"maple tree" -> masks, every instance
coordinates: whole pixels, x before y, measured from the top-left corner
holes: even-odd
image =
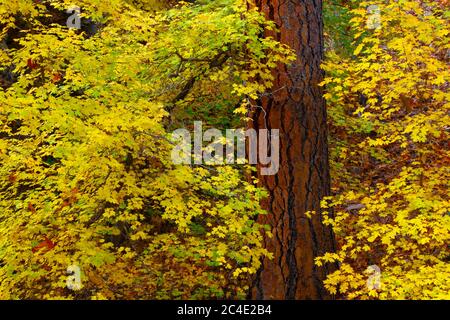
[[[251,74],[266,74],[272,63],[288,59],[290,50],[271,39],[260,39],[257,35],[265,25],[270,26],[256,10],[247,11],[243,1],[218,1],[195,6],[180,6],[161,11],[147,11],[124,1],[105,2],[80,1],[84,17],[94,19],[102,28],[98,33],[89,37],[84,33],[54,22],[64,20],[65,1],[44,1],[38,4],[26,0],[15,2],[1,2],[2,35],[8,48],[2,51],[1,64],[3,70],[13,70],[14,79],[1,92],[1,194],[0,295],[5,298],[117,298],[242,297],[247,289],[239,281],[259,269],[261,256],[271,255],[262,245],[261,225],[254,221],[254,216],[264,213],[258,204],[265,192],[245,180],[239,169],[225,166],[212,169],[172,165],[170,127],[183,118],[176,116],[193,103],[206,109],[209,105],[240,102],[242,96],[262,92],[266,85],[250,81]],[[73,263],[81,267],[83,290],[72,292],[66,289],[67,267]],[[204,90],[210,92],[209,99],[203,100]]]
[[[331,47],[324,67],[328,75],[323,83],[327,89],[325,96],[329,102],[332,143],[332,174],[336,197],[323,199],[322,207],[334,209],[335,218],[329,217],[326,222],[333,226],[339,240],[339,250],[316,259],[319,265],[338,261],[341,267],[324,282],[329,291],[349,298],[414,299],[449,299],[449,270],[450,205],[448,195],[449,167],[448,134],[449,112],[448,35],[448,12],[443,1],[412,1],[384,2],[366,1],[348,4],[342,14],[350,17],[348,25],[343,29],[333,31],[351,38],[348,52],[339,48],[339,53]],[[379,288],[368,289],[366,285],[371,265],[379,266],[381,272]],[[367,27],[370,13],[366,8],[372,5],[378,5],[380,26]]]

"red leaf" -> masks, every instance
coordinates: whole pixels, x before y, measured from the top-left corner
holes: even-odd
[[[46,237],[44,237],[44,240],[39,243],[39,244],[32,248],[32,252],[34,253],[43,248],[45,248],[47,252],[54,248],[56,244],[50,240]]]
[[[30,59],[27,60],[27,65],[31,70],[32,68],[32,70],[37,68],[38,66],[38,65],[34,60],[30,58]]]
[[[29,202],[28,206],[28,210],[32,212],[34,215],[36,212],[36,210],[31,202]]]
[[[11,173],[8,178],[9,182],[13,183],[16,182],[17,178],[17,176],[13,173]]]
[[[62,78],[61,74],[57,73],[56,73],[54,74],[53,74],[52,78],[52,82],[55,83],[60,82]]]

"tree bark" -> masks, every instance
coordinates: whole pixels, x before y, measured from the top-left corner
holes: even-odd
[[[279,33],[268,32],[266,36],[272,36],[294,49],[297,55],[297,60],[289,66],[281,65],[274,72],[275,78],[272,94],[265,97],[259,102],[262,108],[256,108],[251,126],[257,129],[280,129],[280,168],[277,174],[272,176],[262,176],[258,173],[260,183],[269,191],[269,198],[262,204],[270,213],[259,218],[261,223],[272,226],[273,238],[265,237],[265,247],[274,253],[274,260],[265,259],[256,277],[251,295],[255,299],[330,299],[322,283],[326,276],[335,266],[315,267],[314,258],[335,249],[334,237],[331,229],[323,225],[320,214],[314,215],[312,219],[306,217],[305,212],[310,211],[320,212],[320,200],[330,194],[330,183],[327,140],[327,126],[326,107],[319,84],[324,77],[320,66],[323,54],[322,0],[257,0],[256,4],[263,13],[279,27]]]

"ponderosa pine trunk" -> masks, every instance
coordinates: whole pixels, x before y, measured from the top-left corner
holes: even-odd
[[[273,252],[274,260],[265,259],[255,280],[251,295],[255,299],[323,299],[330,298],[323,285],[326,274],[333,270],[333,266],[315,267],[314,258],[335,249],[334,237],[330,228],[323,225],[319,214],[310,219],[306,217],[305,212],[310,211],[320,212],[320,200],[330,194],[330,184],[327,139],[326,107],[319,84],[323,78],[323,72],[320,67],[323,55],[323,43],[322,0],[257,0],[256,4],[263,13],[279,27],[279,33],[268,32],[265,36],[274,36],[282,43],[289,45],[297,53],[297,60],[289,66],[280,65],[274,72],[275,80],[272,92],[260,101],[262,108],[256,108],[251,126],[257,129],[280,129],[280,168],[277,174],[272,176],[259,176],[260,183],[269,191],[269,197],[263,204],[270,214],[260,217],[260,222],[273,227],[273,237],[265,239],[266,248]]]

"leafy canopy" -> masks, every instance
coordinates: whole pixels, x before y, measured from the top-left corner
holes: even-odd
[[[255,222],[257,214],[264,214],[259,205],[264,192],[245,179],[242,171],[232,167],[174,166],[170,159],[172,144],[169,133],[171,128],[184,124],[193,105],[206,114],[219,110],[218,116],[226,116],[225,107],[232,105],[237,113],[245,111],[246,99],[264,91],[271,83],[270,69],[277,63],[290,61],[290,50],[270,38],[259,38],[264,28],[274,28],[255,9],[248,10],[245,2],[233,0],[197,1],[194,5],[183,3],[173,6],[157,6],[156,1],[77,1],[82,10],[82,30],[69,29],[65,26],[69,1],[0,0],[1,42],[0,70],[11,79],[3,84],[0,93],[0,277],[0,298],[91,298],[96,299],[242,297],[247,289],[245,280],[259,268],[261,257],[271,255],[262,245],[262,226]],[[71,291],[66,288],[67,268],[71,265],[78,265],[82,272],[82,290]],[[89,33],[89,26],[97,28],[97,32]]]

